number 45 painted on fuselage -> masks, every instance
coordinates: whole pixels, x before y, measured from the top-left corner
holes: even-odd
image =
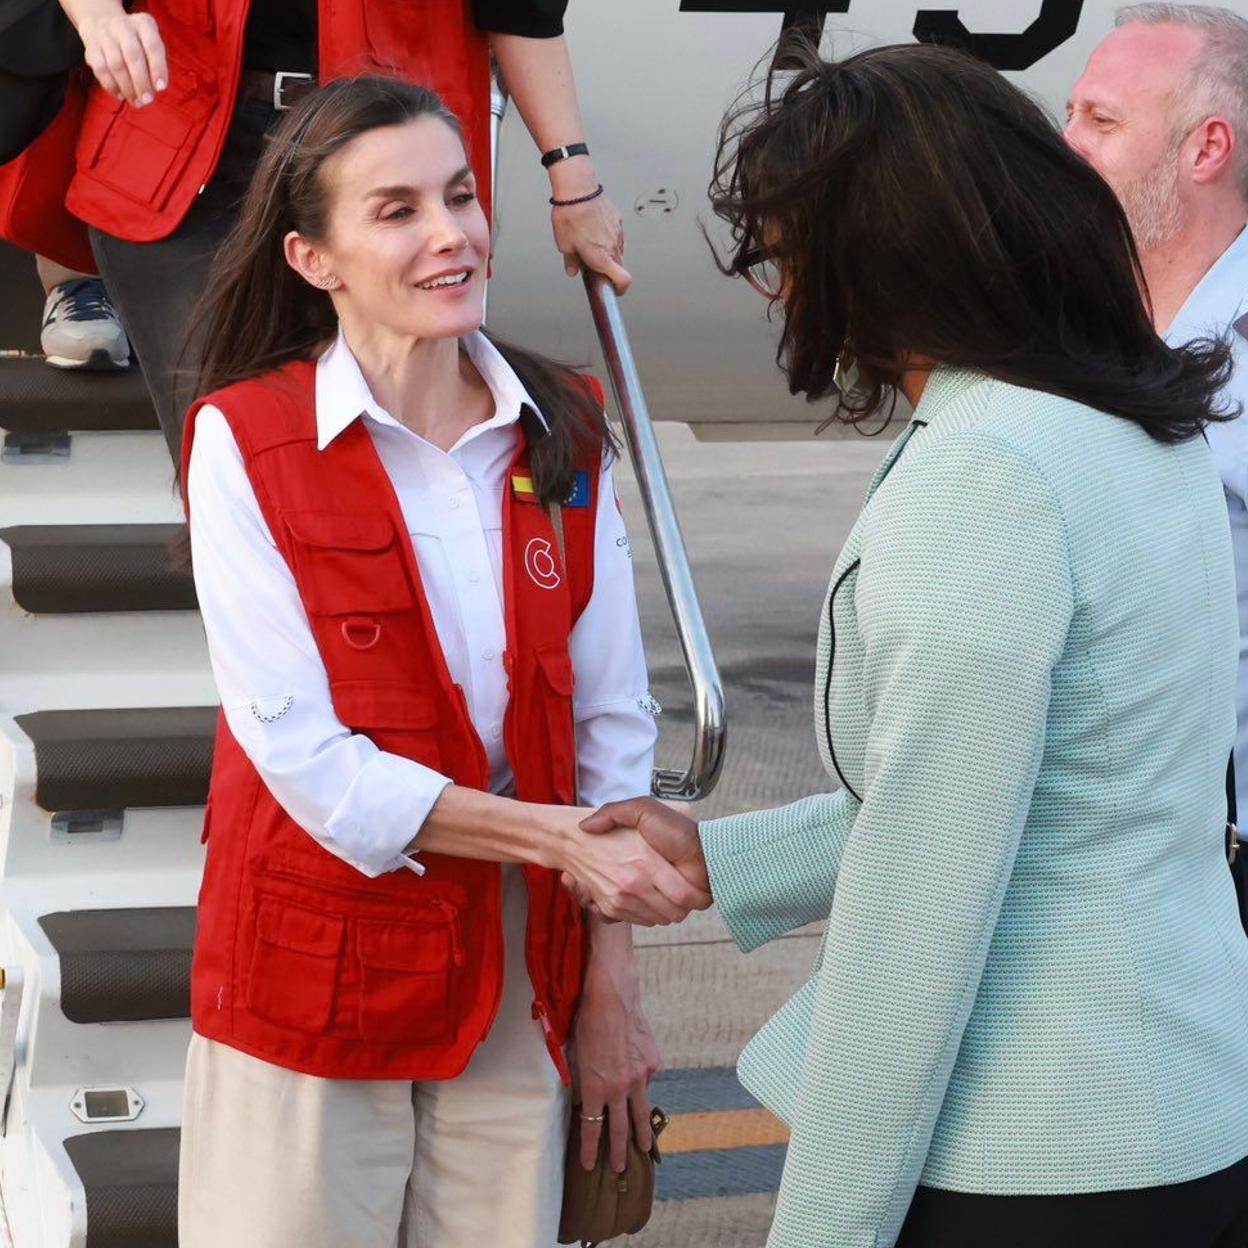
[[[917,9],[912,33],[917,40],[965,48],[1001,70],[1025,71],[1076,34],[1084,0],[1042,0],[1039,15],[1021,32],[1004,34],[969,30],[956,9]],[[828,13],[849,13],[852,0],[832,0],[820,5],[796,5],[792,1],[767,3],[756,0],[681,0],[681,10],[691,12],[784,13],[783,31],[805,27],[818,36]]]

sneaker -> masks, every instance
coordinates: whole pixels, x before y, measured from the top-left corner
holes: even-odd
[[[48,364],[58,368],[97,371],[123,370],[129,367],[130,355],[128,340],[102,281],[94,277],[81,277],[64,282],[52,288],[45,303],[41,343]]]

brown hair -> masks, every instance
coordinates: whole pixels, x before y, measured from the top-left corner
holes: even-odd
[[[335,338],[338,321],[329,293],[316,290],[287,264],[282,241],[291,229],[313,239],[325,238],[330,206],[329,190],[321,173],[325,161],[364,132],[436,116],[462,137],[460,123],[435,92],[423,87],[382,77],[359,77],[329,83],[302,99],[271,133],[241,207],[240,216],[217,253],[210,278],[191,324],[203,343],[194,392],[200,396],[271,371],[293,360],[312,360]],[[534,421],[526,422],[535,490],[543,503],[562,501],[571,492],[577,463],[585,452],[610,437],[604,415],[574,370],[491,337],[545,417],[550,433],[543,437]]]
[[[714,210],[729,225],[733,247],[719,265],[723,272],[746,277],[764,254],[773,256],[784,276],[784,298],[772,297],[784,320],[777,358],[794,392],[815,400],[835,392],[834,375],[839,356],[860,365],[863,393],[839,401],[836,416],[853,423],[893,401],[906,360],[918,358],[973,369],[1014,384],[1055,393],[1136,422],[1158,441],[1178,442],[1199,434],[1206,422],[1236,415],[1219,409],[1219,392],[1230,371],[1229,349],[1212,341],[1173,349],[1159,338],[1151,322],[1139,260],[1124,213],[1110,188],[1066,143],[1043,110],[990,66],[954,49],[917,44],[873,48],[833,64],[808,45],[798,51],[796,74],[769,74],[762,93],[738,103],[723,122],[711,191]]]

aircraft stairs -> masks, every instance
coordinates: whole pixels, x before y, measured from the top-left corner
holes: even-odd
[[[182,526],[169,458],[137,369],[122,375],[59,374],[40,359],[7,353],[0,361],[0,962],[6,972],[0,1014],[0,1195],[14,1248],[176,1248],[177,1161],[183,1069],[189,1033],[189,973],[202,854],[200,834],[211,759],[216,702],[190,573],[170,570],[169,545]],[[34,328],[38,322],[38,287],[6,247],[0,251],[0,283]],[[11,305],[0,316],[6,349],[16,338]]]

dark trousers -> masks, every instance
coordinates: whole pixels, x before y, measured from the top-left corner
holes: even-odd
[[[281,115],[268,106],[244,101],[236,110],[218,169],[177,230],[163,240],[136,244],[91,228],[91,242],[98,267],[136,352],[176,469],[179,465],[182,421],[194,394],[200,347],[194,331],[194,309],[204,289],[216,251],[234,223],[263,146],[263,137]]]
[[[918,1187],[896,1248],[1248,1248],[1248,1162],[1247,1158],[1229,1168],[1190,1182],[1159,1187],[1064,1196],[985,1196]]]

